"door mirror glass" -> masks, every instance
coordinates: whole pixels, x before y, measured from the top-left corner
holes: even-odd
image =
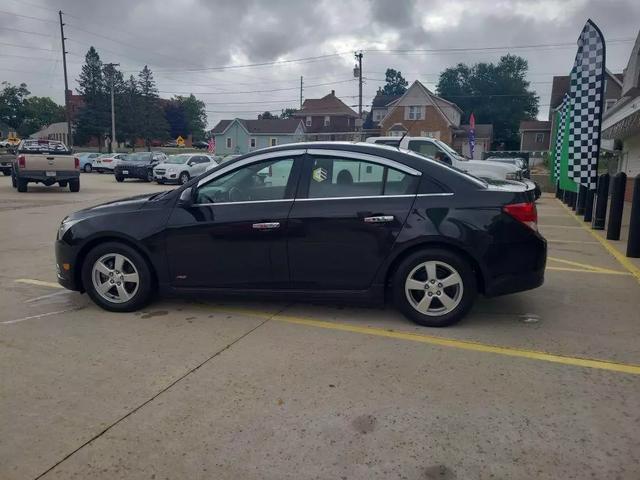
[[[189,187],[189,188],[184,189],[181,193],[179,200],[179,204],[184,207],[188,207],[194,204],[194,194],[193,187]]]

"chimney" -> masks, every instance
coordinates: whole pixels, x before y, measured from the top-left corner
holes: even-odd
[[[335,96],[335,90],[331,90],[331,96]]]

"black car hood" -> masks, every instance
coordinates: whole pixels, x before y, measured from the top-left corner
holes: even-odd
[[[135,196],[108,202],[84,209],[73,213],[68,216],[69,219],[82,219],[105,213],[112,213],[122,211],[128,211],[139,210],[151,198],[157,195],[157,193],[139,195]]]

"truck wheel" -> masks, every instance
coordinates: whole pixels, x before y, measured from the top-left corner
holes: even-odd
[[[72,192],[79,192],[80,188],[80,180],[78,179],[72,179],[74,180],[69,180],[69,190]]]
[[[444,327],[457,322],[469,311],[477,293],[476,278],[472,268],[464,258],[448,250],[432,248],[420,251],[408,256],[399,266],[393,278],[393,295],[395,304],[408,318],[421,325],[431,327]]]
[[[124,177],[116,175],[115,178],[116,181],[120,183],[124,181]]]
[[[59,184],[59,186],[63,188],[67,187],[68,182],[66,181],[60,181]]]
[[[17,184],[15,176],[12,173],[11,179],[12,183],[12,187],[15,188],[17,187]]]
[[[93,301],[101,307],[107,310],[117,312],[127,312],[134,311],[144,306],[150,299],[154,289],[152,273],[145,259],[134,249],[124,244],[117,242],[110,242],[99,245],[89,252],[82,267],[82,280],[84,288]]]
[[[17,188],[18,192],[27,192],[27,189],[28,181],[23,179],[18,178],[16,181],[17,183]]]

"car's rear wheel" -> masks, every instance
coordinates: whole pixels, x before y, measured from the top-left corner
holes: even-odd
[[[442,249],[426,249],[410,255],[400,263],[393,280],[393,295],[396,306],[409,318],[420,325],[432,327],[444,327],[457,322],[470,310],[477,293],[476,278],[472,268],[464,258],[452,252]]]
[[[78,179],[71,179],[73,180],[69,180],[69,188],[71,192],[79,192],[80,188],[80,180]]]
[[[92,168],[91,164],[87,163],[84,167],[84,172],[87,173],[91,173],[92,169]]]
[[[147,172],[146,181],[149,182],[153,182],[153,173],[151,170]]]
[[[179,178],[180,184],[184,184],[188,182],[190,180],[190,176],[189,173],[185,172],[182,172]]]
[[[116,175],[115,178],[116,181],[120,183],[124,181],[124,177]]]
[[[28,186],[28,181],[24,179],[17,178],[16,180],[17,190],[19,192],[27,192]]]
[[[94,302],[106,310],[118,312],[125,312],[134,311],[144,306],[149,300],[153,291],[153,281],[150,269],[144,258],[134,249],[124,244],[117,242],[110,242],[99,245],[89,252],[83,265],[82,272],[83,286]]]

